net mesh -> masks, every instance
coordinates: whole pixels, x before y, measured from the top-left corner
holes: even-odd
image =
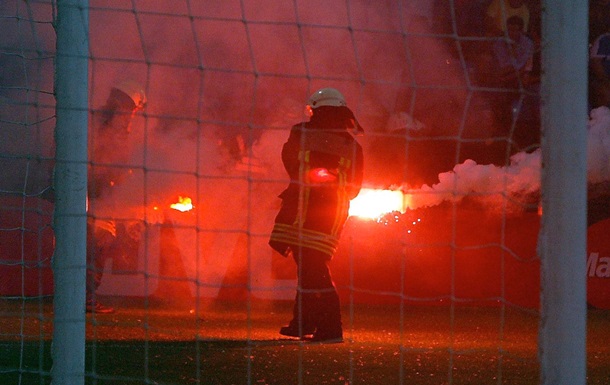
[[[527,72],[501,83],[495,70],[493,46],[505,42],[507,35],[489,37],[485,28],[486,1],[444,1],[153,1],[91,0],[90,5],[90,151],[90,172],[104,176],[91,185],[88,214],[96,232],[109,238],[93,266],[102,274],[94,299],[117,312],[87,314],[86,383],[164,384],[343,383],[457,384],[462,383],[536,383],[538,379],[537,342],[539,263],[536,253],[540,169],[538,97],[539,13],[538,3],[531,0],[528,32],[533,48]],[[53,83],[55,50],[54,1],[11,1],[0,6],[3,35],[0,39],[0,65],[2,69],[0,137],[0,277],[0,345],[6,359],[0,359],[0,377],[12,383],[49,383],[51,362],[53,233],[51,229],[54,110]],[[323,346],[279,337],[277,331],[291,316],[297,275],[293,262],[273,252],[267,243],[280,202],[277,197],[289,182],[279,155],[292,125],[304,120],[304,101],[322,86],[340,89],[366,133],[359,139],[365,151],[364,189],[356,201],[330,268],[341,299],[345,343]]]

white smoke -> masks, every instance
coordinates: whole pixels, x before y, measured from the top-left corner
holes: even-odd
[[[540,167],[540,150],[530,153],[519,153],[512,156],[509,165],[505,167],[493,165],[481,165],[472,160],[468,160],[455,166],[452,171],[439,174],[439,182],[431,186],[425,185],[415,190],[407,190],[410,197],[410,209],[435,206],[447,201],[458,201],[468,196],[477,197],[484,200],[501,200],[503,196],[512,194],[525,195],[539,191]]]
[[[468,196],[490,201],[501,201],[504,197],[517,196],[525,196],[539,193],[540,187],[541,149],[537,149],[531,153],[521,152],[511,156],[509,165],[504,167],[479,164],[472,160],[468,160],[455,166],[452,170],[438,175],[439,182],[432,185],[425,185],[418,189],[406,190],[410,197],[410,209],[435,206],[447,201],[459,201]],[[600,107],[591,111],[587,128],[588,132],[588,183],[593,184],[610,181],[610,109],[606,107]]]

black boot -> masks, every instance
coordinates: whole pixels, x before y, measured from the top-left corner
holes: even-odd
[[[281,327],[279,333],[284,336],[300,338],[304,338],[313,334],[315,330],[315,325],[313,322],[311,307],[313,298],[311,294],[297,294],[297,295],[293,309],[293,318],[287,326]]]
[[[334,343],[343,342],[342,323],[341,319],[340,304],[339,298],[337,293],[334,289],[333,291],[318,294],[316,304],[315,320],[316,330],[312,337],[311,341],[316,342]]]
[[[290,337],[301,338],[305,338],[314,334],[315,328],[309,327],[300,327],[296,321],[295,323],[293,319],[288,325],[280,328],[279,334]]]

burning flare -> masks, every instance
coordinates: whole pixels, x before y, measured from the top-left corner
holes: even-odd
[[[325,168],[315,168],[309,171],[309,178],[311,182],[316,183],[324,183],[333,182],[337,180],[337,171],[333,172]]]
[[[405,195],[402,191],[398,190],[369,189],[363,188],[356,198],[352,200],[350,204],[349,215],[367,219],[375,219],[379,218],[385,214],[393,212],[399,212],[404,213],[407,207]]]
[[[190,211],[193,207],[191,198],[179,196],[178,198],[178,202],[170,205],[171,208],[182,212]]]

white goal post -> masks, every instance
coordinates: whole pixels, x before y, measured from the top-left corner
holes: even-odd
[[[541,316],[539,346],[539,355],[541,362],[541,384],[586,384],[586,247],[587,225],[586,211],[587,197],[587,150],[586,126],[587,118],[588,14],[587,3],[576,0],[547,0],[543,2],[542,27],[542,82],[541,87],[542,143],[542,222],[539,237],[539,253],[541,260]]]
[[[405,88],[410,88],[405,99],[411,98],[410,112],[414,112],[415,98],[430,91],[434,95],[456,88],[466,89],[468,94],[459,123],[462,132],[469,113],[471,96],[482,91],[468,82],[457,86],[444,84],[409,83],[399,76],[369,79],[366,67],[403,66],[405,74],[427,66],[434,60],[411,55],[406,41],[412,38],[449,41],[451,46],[460,46],[460,42],[470,40],[456,33],[456,0],[403,0],[380,2],[384,8],[370,23],[364,7],[357,8],[369,0],[341,0],[315,3],[332,3],[338,8],[346,8],[345,15],[321,21],[315,20],[318,15],[314,13],[303,15],[304,1],[278,0],[268,2],[281,6],[292,18],[267,21],[256,8],[257,0],[219,0],[215,1],[201,0],[147,0],[137,1],[123,0],[101,1],[102,5],[96,8],[91,0],[40,0],[34,1],[12,0],[35,8],[36,3],[42,3],[54,12],[53,21],[56,34],[56,51],[46,55],[55,57],[54,91],[55,101],[55,111],[55,149],[53,183],[55,191],[53,226],[55,243],[52,266],[53,274],[53,314],[41,314],[35,322],[52,319],[51,371],[43,370],[43,357],[38,367],[30,370],[37,372],[41,384],[49,379],[53,385],[83,385],[89,380],[86,365],[87,329],[90,322],[85,314],[87,226],[87,186],[89,121],[93,106],[98,104],[94,97],[102,94],[101,75],[106,71],[122,72],[122,65],[136,67],[146,79],[146,94],[160,96],[177,105],[183,103],[179,108],[160,108],[157,100],[157,110],[152,113],[146,111],[140,118],[147,130],[140,138],[144,147],[152,142],[148,130],[154,126],[161,131],[175,128],[192,142],[192,148],[181,148],[186,141],[167,142],[167,147],[173,148],[159,155],[152,153],[166,147],[144,148],[142,156],[149,164],[143,161],[141,167],[134,172],[135,185],[145,190],[152,179],[162,186],[166,179],[178,180],[198,192],[216,183],[226,183],[232,193],[224,198],[228,207],[234,200],[248,211],[238,226],[231,226],[216,218],[209,223],[200,223],[200,212],[171,227],[172,246],[196,240],[192,253],[199,264],[201,259],[217,257],[201,256],[200,248],[229,249],[224,243],[241,246],[245,251],[248,267],[246,288],[248,301],[256,296],[256,291],[274,294],[280,290],[270,285],[254,283],[251,277],[271,280],[271,266],[262,273],[256,270],[262,265],[255,258],[262,258],[250,251],[252,244],[265,243],[267,238],[252,207],[260,203],[255,193],[273,183],[280,184],[274,176],[264,175],[264,184],[252,176],[257,164],[248,162],[255,158],[250,147],[244,157],[244,148],[248,146],[249,136],[266,130],[284,135],[283,120],[270,122],[257,116],[282,98],[266,101],[266,95],[285,92],[293,94],[287,105],[307,94],[314,85],[330,81],[351,87],[351,96],[357,95],[354,102],[359,112],[367,109],[367,92],[382,95],[389,90],[386,102],[375,113],[390,115],[391,100]],[[533,311],[539,317],[537,346],[530,344],[532,353],[537,349],[538,362],[530,364],[542,385],[585,385],[587,381],[587,283],[586,264],[587,242],[587,168],[588,62],[588,3],[580,0],[541,0],[542,19],[541,105],[541,147],[542,163],[540,184],[541,202],[541,215],[536,254],[532,259],[540,263],[540,308]],[[169,287],[167,281],[176,283],[177,290],[186,286],[198,295],[206,290],[218,293],[226,283],[222,274],[230,269],[232,259],[238,259],[242,254],[224,258],[221,271],[199,271],[199,265],[183,265],[192,275],[164,277],[160,270],[150,274],[148,262],[138,272],[144,282],[141,292],[147,296],[151,290],[150,286],[155,288],[160,278],[169,278],[159,290]],[[203,127],[210,132],[216,129],[228,131],[242,129],[248,132],[231,145],[241,158],[235,162],[243,168],[226,178],[201,169],[204,162],[199,157],[215,157],[206,153],[211,148],[222,147],[208,139],[214,138],[221,142],[215,133],[205,137],[198,131],[203,131]],[[393,26],[386,31],[377,27],[387,21],[397,9],[431,24],[432,4],[440,4],[449,11],[437,17],[450,20],[451,32],[432,33],[408,30],[403,16],[392,18]],[[406,290],[394,292],[384,292],[380,295],[399,299],[401,314],[397,329],[401,334],[395,354],[400,356],[401,363],[397,370],[400,384],[411,383],[403,366],[403,360],[411,359],[409,354],[426,354],[428,346],[412,346],[402,340],[402,334],[408,334],[403,328],[404,303],[413,298]],[[315,66],[313,56],[307,49],[317,50],[319,29],[335,37],[330,44],[344,44],[337,56],[344,52],[353,53],[353,57],[337,59],[332,51],[328,73],[309,69]],[[110,44],[99,47],[101,53],[93,50],[95,32],[101,32],[105,22],[114,19],[133,23],[123,31],[105,31],[109,36],[102,36],[112,43],[124,32],[134,39],[127,42],[118,42],[126,56],[114,55]],[[299,57],[293,70],[273,72],[267,64],[278,53],[266,46],[269,38],[287,30],[293,31],[280,44],[290,57]],[[371,41],[377,44],[388,36],[396,37],[404,46],[405,54],[396,54],[387,62],[373,57],[395,45],[382,46],[370,51],[363,50],[356,42],[358,36],[367,42]],[[440,292],[444,304],[451,301],[449,335],[454,333],[455,309],[462,299],[468,306],[470,298],[455,293],[455,270],[445,276],[450,293]],[[447,367],[440,365],[429,370],[446,378],[432,378],[451,384],[462,379],[453,380],[454,361],[464,350],[451,343],[442,356],[447,358]],[[156,206],[157,202],[143,191],[140,197],[130,197],[139,204],[144,201],[143,217],[152,215],[151,228],[160,233],[164,229]],[[490,348],[498,362],[493,369],[494,378],[479,378],[502,384],[503,359],[509,356],[510,347],[503,346],[504,340]],[[174,44],[159,43],[165,32],[172,28],[185,35],[192,34],[187,37],[189,48],[183,52]],[[472,70],[458,47],[460,63],[455,67],[456,57],[441,60],[446,67],[435,67],[431,70],[448,67],[450,71],[464,72],[466,79]],[[241,31],[245,38],[229,49],[224,41],[214,41],[205,47],[204,38],[213,33],[221,35],[220,40],[236,31]],[[209,118],[203,111],[242,97],[241,107],[228,106],[226,116]],[[145,343],[143,364],[146,372],[145,378],[129,379],[148,383],[157,382],[147,373],[154,365],[148,339]],[[167,157],[186,158],[191,152],[196,153],[197,160],[182,169],[163,163]],[[498,296],[493,298],[503,318],[505,309],[516,305],[506,295],[503,281]],[[165,82],[183,83],[171,88],[172,93],[159,86],[157,80],[168,74],[158,68],[171,69],[179,74]],[[258,381],[251,374],[258,363],[253,359],[254,355],[246,354],[247,364],[244,384]],[[30,368],[10,367],[2,362],[0,375],[23,376]],[[253,324],[248,313],[238,319],[247,318],[246,348],[249,353],[253,348]],[[278,91],[265,88],[269,77],[290,84]],[[27,333],[11,332],[3,336],[8,340],[21,340],[22,357]],[[398,141],[408,139],[409,133],[402,137],[389,131],[381,129],[374,134]],[[299,351],[299,383],[304,383],[304,348]],[[451,265],[448,270],[455,268],[455,254],[460,245],[451,237]],[[457,148],[471,140],[461,133],[448,139],[458,142]],[[359,352],[354,350],[349,353],[351,375],[360,368],[352,362]],[[201,57],[205,50],[219,55],[205,65]],[[230,3],[230,12],[206,13],[205,6],[217,10]],[[225,233],[230,235],[219,241],[205,238],[210,233]],[[172,63],[170,53],[173,48],[172,55],[189,58],[183,63]],[[277,149],[265,142],[264,150],[278,158]],[[0,193],[26,196],[24,187],[22,192],[12,188]],[[206,374],[197,362],[195,378],[199,381]],[[243,88],[237,97],[220,87]],[[284,110],[290,118],[299,119],[292,105]],[[226,165],[217,159],[209,162],[215,171]],[[353,27],[351,18],[358,18],[368,21],[362,26]],[[353,65],[358,76],[341,73],[349,65]],[[36,348],[41,352],[48,336],[40,332],[40,346]],[[189,308],[189,316],[199,317],[199,307]],[[218,279],[210,282],[200,278],[207,272]],[[221,188],[209,188],[209,195],[222,195]],[[405,120],[412,119],[407,123],[417,126],[419,122],[405,112]],[[511,144],[512,137],[489,138],[489,142],[505,140]],[[133,41],[140,43],[136,54],[130,51]],[[348,290],[367,291],[350,282]],[[223,92],[218,98],[210,98],[210,90]],[[99,16],[96,26],[89,18],[90,13]],[[197,350],[194,355],[196,361],[207,353]],[[243,122],[233,118],[237,114],[248,115]],[[139,330],[148,338],[149,324]],[[98,378],[91,378],[93,382],[106,380],[104,372]],[[405,271],[400,271],[401,285],[405,285]],[[291,278],[284,281],[283,290],[295,280]],[[502,239],[499,244],[503,253],[508,248]],[[456,232],[455,217],[452,220],[452,237]],[[426,15],[416,13],[424,9],[415,4],[426,6]],[[505,320],[501,318],[499,328],[504,332]],[[198,333],[194,338],[198,350],[200,342]],[[368,348],[376,342],[367,341],[362,346]],[[503,199],[510,195],[504,190],[499,193]],[[130,284],[131,276],[124,273],[123,278]],[[420,298],[414,297],[423,303],[432,297]],[[430,47],[422,42],[422,53]],[[180,233],[186,236],[181,240],[174,240]],[[183,9],[174,13],[173,7],[179,8],[178,2]],[[0,254],[0,268],[4,262],[4,256]],[[19,299],[24,301],[27,295],[22,292]],[[476,245],[475,249],[484,249],[486,245]],[[160,256],[153,266],[161,265]],[[302,91],[302,95],[294,95],[296,89]],[[295,346],[303,346],[301,341],[295,341]],[[22,315],[21,324],[26,323],[26,317]],[[93,377],[97,375],[96,368],[92,368]],[[235,63],[222,63],[229,58]],[[0,309],[0,322],[5,313]],[[132,168],[130,164],[121,164],[126,168]],[[352,377],[342,379],[351,383]],[[232,216],[226,222],[236,221]],[[185,113],[181,117],[173,112]],[[277,282],[285,278],[278,275]],[[346,338],[346,345],[353,342]],[[350,259],[350,270],[354,262]],[[0,84],[0,92],[5,87]],[[509,158],[507,150],[505,162]],[[23,159],[34,154],[26,154]],[[353,319],[346,323],[354,324]],[[372,35],[387,36],[379,38]],[[235,55],[233,49],[240,52]],[[250,80],[254,85],[246,84]],[[229,287],[233,283],[227,280]],[[161,47],[158,51],[151,49]],[[48,78],[53,76],[46,72]]]
[[[57,43],[55,90],[56,96],[56,160],[54,174],[55,203],[54,218],[54,228],[56,241],[53,262],[54,284],[54,324],[52,350],[53,365],[51,371],[53,385],[75,385],[84,384],[85,374],[85,318],[86,224],[87,174],[88,148],[88,93],[89,27],[88,0],[58,0],[56,21]]]

